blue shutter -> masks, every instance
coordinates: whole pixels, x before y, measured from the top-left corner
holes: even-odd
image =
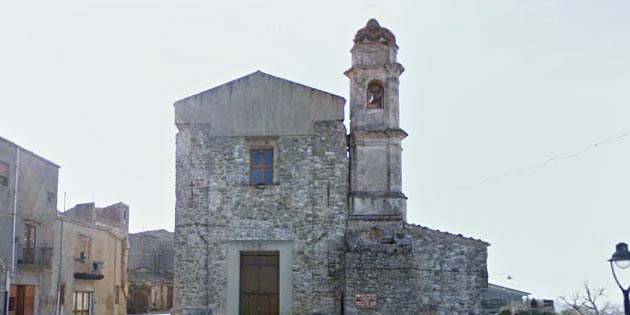
[[[252,169],[251,172],[251,184],[259,184],[260,182],[260,170],[258,169]]]

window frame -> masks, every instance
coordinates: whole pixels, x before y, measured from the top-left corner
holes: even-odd
[[[91,254],[91,244],[92,240],[91,237],[81,234],[79,234],[78,241],[78,243],[76,255],[76,260],[82,263],[85,263],[89,261]]]
[[[274,183],[274,173],[275,151],[273,147],[252,147],[249,151],[249,183],[252,185],[270,185]],[[266,152],[270,154],[270,163],[265,163]],[[258,171],[258,180],[256,183],[254,180],[254,172]],[[270,179],[268,179],[266,175],[267,171],[271,171]],[[255,153],[258,153],[258,161],[254,160]]]
[[[10,167],[11,166],[7,163],[0,161],[0,187],[9,187]],[[1,171],[5,169],[4,173]]]
[[[29,223],[24,223],[23,227],[22,236],[23,243],[22,250],[22,259],[25,264],[34,264],[36,259],[37,235],[37,226],[33,224]]]
[[[119,298],[120,292],[120,287],[119,285],[115,285],[114,290],[114,301],[116,305],[120,304],[120,296]]]
[[[59,304],[61,305],[65,305],[65,296],[66,286],[65,282],[62,282],[60,286],[59,301],[60,301]]]
[[[92,310],[92,291],[73,291],[72,312],[73,315],[90,315]],[[77,309],[77,302],[80,295],[81,297],[81,309]],[[85,307],[87,303],[87,310]],[[85,300],[87,297],[87,301]]]

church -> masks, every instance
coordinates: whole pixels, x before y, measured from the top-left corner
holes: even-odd
[[[179,101],[175,103],[176,145],[175,298],[172,314],[185,315],[219,314],[234,315],[341,315],[482,314],[482,296],[487,288],[487,242],[407,223],[406,197],[402,185],[402,141],[407,135],[399,124],[399,79],[405,68],[397,61],[398,48],[394,34],[372,19],[355,34],[350,69],[345,72],[350,82],[349,104],[350,132],[344,125],[345,98],[258,71]]]

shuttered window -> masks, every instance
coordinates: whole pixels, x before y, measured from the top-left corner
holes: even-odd
[[[264,149],[254,149],[250,150],[250,184],[254,185],[265,184],[273,184],[273,160],[274,160],[272,148],[266,148]]]
[[[5,163],[1,162],[0,163],[0,186],[3,186],[7,187],[9,182],[9,165]]]
[[[92,301],[91,300],[92,296],[91,292],[81,291],[75,291],[73,295],[73,315],[90,315]]]

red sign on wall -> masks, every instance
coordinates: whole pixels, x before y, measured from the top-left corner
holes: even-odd
[[[359,295],[356,295],[354,299],[354,303],[356,308],[376,308],[376,295],[374,294],[363,294]]]

